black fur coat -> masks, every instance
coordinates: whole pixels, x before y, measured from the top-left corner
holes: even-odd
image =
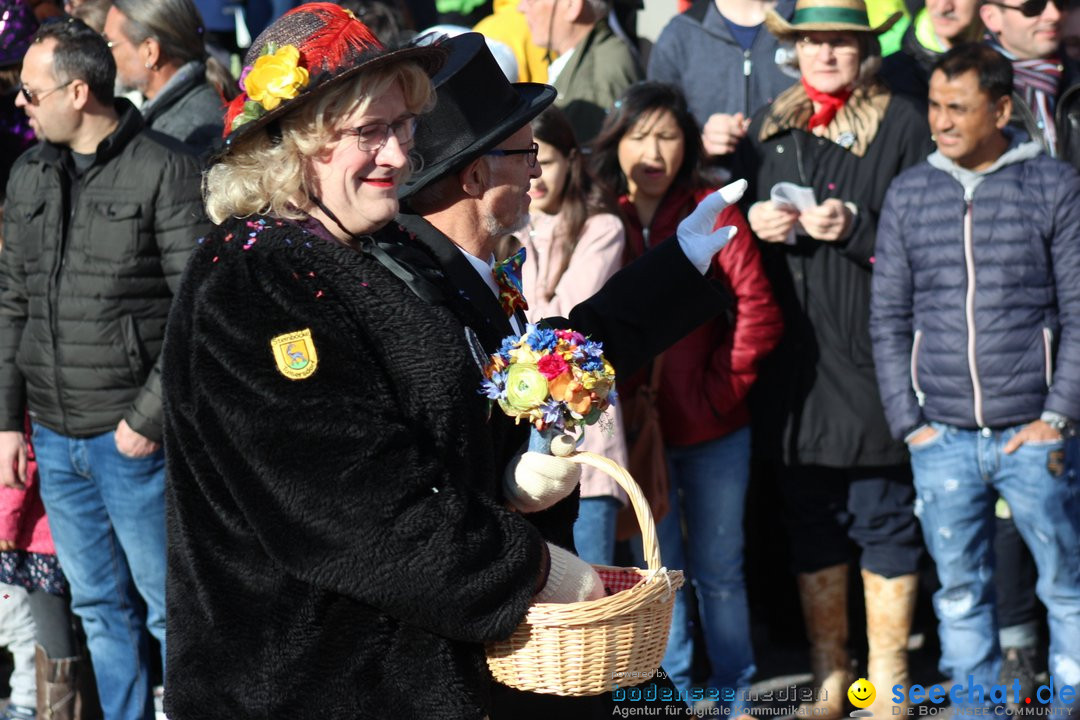
[[[483,642],[508,636],[524,615],[541,574],[541,534],[530,522],[503,507],[498,487],[511,437],[509,420],[477,393],[481,372],[468,346],[461,302],[432,303],[422,300],[370,255],[317,237],[292,224],[261,220],[227,222],[199,243],[174,304],[164,354],[169,531],[167,713],[175,720],[207,718],[481,718],[489,707],[490,678],[484,665]],[[583,332],[593,325],[623,337],[626,370],[668,343],[674,327],[648,332],[648,317],[632,316],[637,306],[599,297],[574,318]],[[675,247],[671,284],[695,304],[674,325],[695,324],[718,311],[718,299]],[[624,294],[645,277],[624,276],[616,285]],[[566,514],[572,523],[577,500]]]

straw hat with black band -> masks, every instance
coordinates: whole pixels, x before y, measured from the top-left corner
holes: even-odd
[[[319,2],[304,4],[286,13],[258,36],[247,53],[240,83],[242,93],[227,105],[224,127],[225,146],[218,158],[223,157],[235,145],[298,107],[364,72],[406,61],[416,62],[431,76],[444,64],[446,52],[440,45],[410,46],[394,49],[384,47],[368,28],[349,11],[334,3]]]
[[[437,90],[436,108],[422,118],[416,130],[414,149],[423,159],[423,167],[415,172],[400,194],[403,200],[432,182],[460,168],[494,148],[528,123],[556,99],[556,91],[552,86],[536,83],[509,83],[480,33],[466,33],[442,42],[450,53],[444,68],[432,78]]]
[[[902,13],[896,12],[875,28],[870,25],[865,3],[861,0],[798,0],[790,21],[786,20],[773,9],[767,9],[765,15],[765,25],[772,34],[783,40],[793,40],[801,33],[819,31],[867,32],[879,35],[887,31],[902,17]]]

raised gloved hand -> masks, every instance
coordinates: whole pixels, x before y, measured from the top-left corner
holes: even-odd
[[[533,428],[528,451],[523,453],[508,469],[504,481],[504,486],[507,498],[514,507],[524,513],[532,513],[546,509],[569,495],[581,479],[581,465],[565,458],[574,450],[573,438],[567,435],[558,435],[553,438],[550,434],[541,435]]]
[[[602,598],[606,594],[600,577],[590,565],[568,551],[551,543],[547,543],[550,559],[550,567],[546,584],[534,598],[535,602],[554,603],[569,603]]]
[[[747,187],[746,180],[736,180],[704,198],[690,215],[681,221],[677,229],[677,237],[681,248],[693,265],[703,274],[707,271],[715,254],[721,250],[736,233],[736,227],[726,226],[714,229],[718,215],[724,209],[741,198]]]

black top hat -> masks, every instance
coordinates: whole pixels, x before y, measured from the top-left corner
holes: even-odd
[[[465,33],[441,43],[450,53],[447,62],[433,80],[437,88],[437,103],[435,109],[421,118],[415,136],[415,149],[423,159],[423,166],[400,191],[401,198],[406,198],[431,182],[462,167],[493,148],[524,126],[555,100],[556,92],[552,86],[538,83],[509,83],[480,33]]]

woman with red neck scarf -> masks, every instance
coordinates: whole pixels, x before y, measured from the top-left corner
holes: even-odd
[[[737,154],[736,170],[752,184],[745,197],[750,226],[760,241],[766,270],[784,314],[785,334],[778,349],[765,363],[755,399],[755,442],[761,458],[775,463],[811,652],[811,664],[820,689],[813,715],[833,718],[843,714],[845,692],[853,679],[848,655],[847,586],[852,543],[857,547],[865,591],[869,658],[864,674],[877,689],[907,682],[906,648],[916,590],[916,570],[923,547],[913,510],[914,494],[905,444],[892,439],[884,417],[873,366],[868,317],[877,217],[892,178],[921,161],[933,150],[925,116],[906,98],[893,94],[876,78],[881,56],[877,36],[895,23],[899,14],[872,28],[862,0],[799,0],[790,22],[769,10],[765,26],[781,39],[794,43],[801,80],[756,114]],[[808,188],[813,197],[786,204],[777,198],[779,182]],[[890,692],[879,693],[873,714],[891,715]]]

